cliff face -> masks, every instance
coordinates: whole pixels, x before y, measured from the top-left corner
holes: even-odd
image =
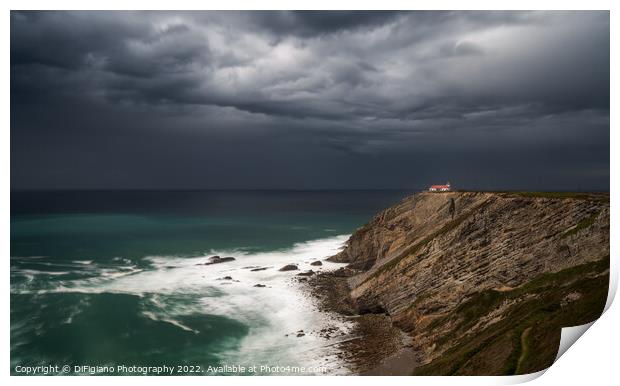
[[[450,192],[446,193],[419,193],[382,212],[352,235],[343,251],[330,259],[346,263],[362,272],[348,279],[352,298],[361,313],[388,312],[395,324],[411,336],[424,364],[416,372],[432,374],[500,374],[536,371],[551,364],[555,355],[553,350],[523,357],[524,348],[559,341],[559,327],[585,323],[600,316],[607,291],[609,244],[609,195]]]

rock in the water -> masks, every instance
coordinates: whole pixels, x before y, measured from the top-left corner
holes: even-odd
[[[255,287],[262,288],[266,287],[266,285],[262,284],[257,284],[253,286]]]
[[[278,270],[280,271],[289,271],[298,270],[298,269],[297,265],[293,264],[288,264]]]
[[[228,283],[220,283],[223,284],[231,284],[231,282],[241,282],[238,280],[233,279],[231,276],[223,276],[225,277],[218,278],[215,280],[221,281],[225,281]]]
[[[306,336],[305,335],[305,333],[299,333],[295,336],[300,337]]]
[[[267,270],[269,268],[267,267],[259,267],[261,268],[256,268],[249,270],[252,272]]]
[[[222,257],[215,255],[217,256],[213,256],[209,257],[208,261],[204,263],[199,263],[195,265],[209,265],[222,263],[237,260],[233,257]]]
[[[315,274],[315,272],[311,270],[308,270],[308,271],[296,274],[298,275],[296,276],[311,276]]]
[[[309,265],[316,266],[321,266],[323,265],[321,261],[315,261],[313,262]]]

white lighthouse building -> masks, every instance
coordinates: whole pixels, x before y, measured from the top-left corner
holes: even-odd
[[[428,190],[430,192],[444,192],[451,191],[451,187],[450,182],[448,182],[444,185],[431,185]]]

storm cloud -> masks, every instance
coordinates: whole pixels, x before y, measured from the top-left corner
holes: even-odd
[[[457,187],[476,189],[609,190],[609,12],[462,12],[432,11],[171,12],[11,12],[11,189],[135,189],[223,189],[416,188],[449,180]]]

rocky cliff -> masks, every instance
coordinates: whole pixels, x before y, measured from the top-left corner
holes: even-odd
[[[387,313],[398,327],[410,335],[422,366],[416,367],[415,374],[508,374],[532,372],[549,366],[555,357],[561,327],[586,323],[598,317],[602,311],[607,293],[609,246],[609,196],[604,194],[453,192],[443,193],[424,193],[414,195],[383,211],[352,235],[343,251],[330,260],[347,263],[359,273],[348,278],[352,300],[360,313]]]

